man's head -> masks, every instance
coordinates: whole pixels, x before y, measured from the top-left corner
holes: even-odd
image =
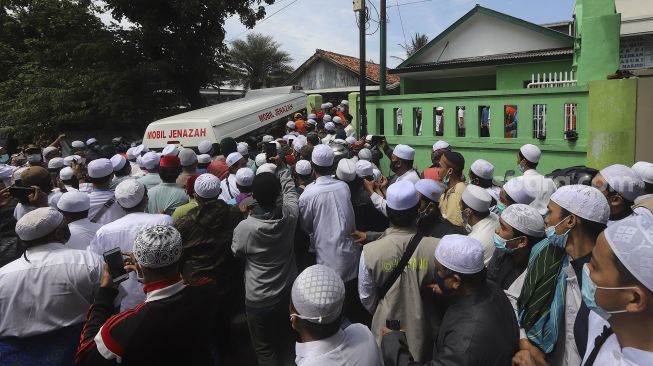
[[[415,154],[415,150],[411,147],[407,145],[399,144],[394,149],[391,158],[390,168],[395,174],[400,175],[412,169]]]
[[[600,190],[606,198],[610,206],[610,220],[618,220],[632,213],[631,207],[635,199],[644,193],[644,182],[634,170],[624,165],[619,164],[615,164],[602,169],[592,180],[592,186]]]
[[[198,145],[198,150],[200,154],[206,154],[211,155],[213,146],[212,142],[208,140],[202,140]]]
[[[86,140],[86,147],[88,148],[92,148],[97,146],[98,142],[95,138],[92,137]]]
[[[252,188],[253,197],[259,204],[262,208],[269,210],[274,207],[281,192],[281,186],[279,180],[275,174],[268,172],[265,172],[258,174],[254,177]]]
[[[349,159],[343,158],[338,163],[336,171],[336,177],[340,180],[349,183],[353,182],[357,178],[356,171],[356,163]]]
[[[527,250],[540,241],[544,236],[544,222],[542,217],[536,209],[530,206],[522,204],[513,204],[506,208],[501,214],[499,227],[496,227],[494,241],[495,245],[499,250],[510,253]]]
[[[46,162],[56,157],[61,157],[61,153],[59,149],[53,146],[49,146],[43,149],[43,156]]]
[[[415,188],[419,195],[420,202],[419,205],[419,211],[424,214],[430,217],[435,216],[440,216],[439,203],[440,197],[443,192],[443,187],[432,179],[421,179],[415,184]]]
[[[114,175],[114,171],[113,166],[110,160],[105,158],[100,158],[92,161],[88,164],[87,169],[89,180],[96,187],[103,188],[108,187]]]
[[[536,169],[538,164],[541,157],[541,151],[536,145],[530,144],[526,144],[521,147],[518,153],[517,163],[519,168],[522,172],[532,169]]]
[[[207,169],[211,162],[211,156],[208,154],[201,154],[197,156],[197,169]]]
[[[450,186],[450,182],[455,183],[459,182],[462,176],[465,162],[464,158],[461,153],[450,151],[445,151],[441,157],[438,169],[439,176],[444,184],[448,187]]]
[[[214,175],[209,173],[201,174],[195,181],[194,186],[194,196],[196,200],[200,205],[217,200],[221,192],[220,184],[220,180]]]
[[[331,175],[333,168],[333,164],[335,157],[332,148],[327,145],[321,144],[315,146],[313,150],[311,159],[314,173],[317,177],[322,176]]]
[[[183,148],[178,155],[183,170],[189,172],[195,172],[198,163],[198,159],[196,153],[191,149]]]
[[[294,132],[296,130],[296,126],[295,122],[291,121],[288,121],[286,124],[286,131],[287,133]]]
[[[71,235],[63,215],[55,209],[48,207],[42,207],[29,212],[19,219],[16,224],[15,230],[18,237],[22,240],[25,247],[28,248],[49,243],[59,243],[64,244],[69,240]]]
[[[340,328],[340,323],[345,297],[345,286],[339,275],[330,268],[322,265],[314,265],[307,268],[295,279],[291,292],[291,302],[290,307],[292,327],[299,332],[302,337],[318,340],[327,338],[335,334]]]
[[[38,166],[31,166],[24,169],[20,174],[20,179],[22,187],[27,187],[38,186],[40,190],[47,194],[52,193],[53,186],[52,181],[48,172],[45,168]]]
[[[180,233],[172,226],[157,225],[145,229],[139,232],[134,241],[133,253],[137,270],[142,272],[144,278],[144,282],[147,283],[173,276],[179,273],[179,268],[178,263],[182,254],[182,241]]]
[[[535,196],[526,186],[527,183],[524,177],[517,177],[513,178],[504,184],[500,192],[500,203],[504,205],[504,209],[512,204],[517,203],[529,205],[535,200]]]
[[[387,190],[386,199],[386,212],[391,226],[396,227],[409,228],[414,226],[416,222],[420,200],[414,184],[407,180],[403,180],[390,185]]]
[[[247,166],[247,160],[243,155],[238,152],[234,152],[230,154],[229,154],[226,159],[226,163],[230,174],[235,174],[238,170]]]
[[[64,216],[67,223],[69,223],[87,218],[90,207],[90,198],[88,194],[76,191],[70,191],[72,192],[67,192],[62,195],[57,203],[57,208]]]
[[[239,142],[237,145],[237,152],[241,154],[246,160],[248,160],[250,156],[249,153],[249,147],[248,143],[244,142]]]
[[[637,173],[644,183],[644,194],[653,194],[653,163],[645,162],[641,161],[636,163],[630,168]]]
[[[479,186],[483,188],[489,188],[493,186],[494,166],[489,162],[483,159],[479,159],[473,162],[470,168],[469,174],[470,176],[470,183]]]
[[[225,157],[234,152],[237,152],[237,143],[234,139],[230,137],[226,137],[221,140],[220,144],[220,148],[221,152]]]
[[[490,215],[489,209],[492,201],[492,198],[485,189],[475,185],[469,184],[462,193],[461,202],[461,213],[464,221],[472,226]]]
[[[439,162],[441,157],[444,153],[446,151],[451,151],[451,148],[449,143],[445,141],[441,140],[439,140],[434,144],[432,148],[431,159],[432,162],[435,167],[439,167]]]
[[[483,248],[480,242],[472,237],[457,234],[453,235],[446,235],[440,241],[435,251],[436,282],[440,289],[443,295],[468,295],[474,292],[486,283],[486,273],[484,263],[484,253]]]
[[[161,179],[165,183],[175,183],[181,172],[181,164],[180,160],[178,156],[170,155],[165,155],[160,158],[159,167],[159,175]]]
[[[308,160],[300,160],[294,165],[294,170],[295,178],[300,181],[298,184],[310,182],[312,173],[313,172],[311,164]]]
[[[160,159],[159,155],[153,152],[147,152],[142,156],[141,161],[146,170],[151,173],[157,173],[160,161]]]
[[[40,165],[43,159],[42,154],[41,148],[35,145],[28,145],[26,149],[25,148],[25,153],[30,166],[35,166]]]
[[[148,200],[146,187],[139,181],[132,179],[126,179],[117,185],[114,194],[118,205],[123,208],[124,211],[129,213],[136,212],[144,212],[147,206]]]
[[[252,191],[252,187],[255,176],[254,172],[248,167],[244,167],[239,169],[236,173],[236,185],[238,189],[241,193],[248,193]]]
[[[129,176],[131,173],[131,164],[129,164],[126,158],[119,154],[115,154],[110,160],[112,164],[114,173],[115,176],[120,177]]]

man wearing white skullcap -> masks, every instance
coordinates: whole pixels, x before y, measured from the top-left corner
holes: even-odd
[[[485,189],[492,198],[493,202],[491,206],[491,210],[499,200],[500,188],[494,185],[493,181],[494,173],[494,166],[489,162],[483,159],[475,160],[470,167],[469,176],[470,184],[479,186]]]
[[[247,159],[243,155],[238,152],[233,152],[227,156],[226,163],[228,167],[229,174],[221,183],[222,192],[220,198],[227,203],[232,205],[236,204],[236,198],[240,192],[236,183],[236,173],[239,169],[247,167]]]
[[[113,164],[109,159],[101,158],[90,162],[87,168],[89,180],[93,187],[92,191],[89,193],[90,205],[88,216],[91,222],[93,222],[105,225],[118,219],[125,216],[125,211],[117,204],[114,196],[114,192],[109,189],[114,175]]]
[[[176,180],[177,187],[183,188],[186,186],[186,182],[190,176],[197,174],[197,169],[198,161],[196,153],[192,149],[186,148],[182,148],[178,155],[182,169],[182,171]]]
[[[76,140],[72,142],[71,145],[74,149],[84,149],[86,146],[84,142],[79,140]]]
[[[466,234],[463,228],[453,225],[449,221],[442,218],[439,207],[439,202],[440,198],[444,192],[443,186],[439,183],[431,179],[426,178],[420,180],[415,184],[415,188],[418,192],[420,197],[420,202],[418,224],[418,230],[426,236],[430,236],[439,239],[446,235],[455,234]]]
[[[336,172],[336,177],[340,180],[346,183],[352,182],[356,177],[356,164],[352,160],[344,158],[340,160],[337,167]]]
[[[313,181],[312,176],[312,168],[311,163],[307,160],[299,160],[294,167],[293,176],[295,183],[297,193],[301,195],[306,187]]]
[[[131,168],[131,163],[130,165],[126,158],[119,154],[115,154],[110,160],[112,164],[114,173],[114,177],[111,182],[110,187],[111,190],[115,190],[118,184],[126,179],[133,179]]]
[[[212,142],[207,140],[202,140],[198,145],[198,150],[200,154],[207,154],[211,155],[212,150],[213,146]]]
[[[113,315],[113,304],[118,293],[106,268],[93,305],[88,311],[88,317],[82,333],[76,359],[77,365],[126,364],[175,364],[204,365],[212,363],[212,335],[215,331],[216,317],[215,303],[219,301],[217,286],[214,281],[205,281],[187,286],[180,274],[180,264],[183,249],[181,235],[175,228],[168,226],[153,226],[138,233],[134,241],[133,255],[127,260],[125,268],[130,271],[130,275],[138,276],[144,282],[145,302],[133,310]],[[176,352],[162,352],[163,348],[175,347]],[[190,330],[180,334],[181,328]]]
[[[196,174],[200,175],[206,173],[207,173],[207,169],[211,162],[211,156],[207,154],[199,154],[201,155],[197,155],[197,165]]]
[[[143,176],[137,179],[140,182],[145,186],[148,190],[161,183],[162,181],[159,175],[158,170],[160,162],[160,157],[156,153],[152,152],[147,152],[142,156],[141,160],[144,166],[147,173]]]
[[[143,229],[157,225],[173,225],[173,220],[169,215],[145,213],[148,203],[148,195],[146,187],[136,180],[129,179],[122,182],[117,186],[115,192],[116,204],[127,213],[124,217],[101,227],[97,232],[89,247],[90,251],[101,255],[105,252],[118,246],[123,253],[132,252],[135,237]],[[132,308],[144,301],[143,286],[138,281],[134,273],[131,273],[129,279],[119,285],[126,294],[120,301],[121,311]]]
[[[612,225],[612,222],[617,221],[629,216],[633,213],[632,208],[635,200],[644,193],[644,182],[638,174],[631,168],[620,164],[615,164],[602,169],[592,180],[592,185],[603,193],[607,199],[610,206],[610,221],[608,225]]]
[[[411,147],[407,145],[399,144],[394,149],[391,156],[390,168],[395,175],[389,179],[389,184],[403,180],[407,180],[415,184],[420,178],[419,176],[413,168],[413,164],[415,155],[415,150]]]
[[[552,193],[556,190],[556,186],[552,179],[544,177],[536,169],[541,156],[541,152],[539,148],[532,144],[526,144],[521,147],[518,153],[517,160],[518,168],[523,173],[525,188],[532,192],[535,197],[534,201],[530,205],[537,209],[541,215],[545,215],[547,211],[547,204]]]
[[[368,328],[361,324],[352,324],[343,329],[341,327],[341,320],[345,298],[345,287],[339,276],[330,268],[320,265],[314,265],[305,269],[296,279],[292,287],[291,318],[292,327],[299,333],[301,341],[296,343],[295,352],[297,365],[348,365],[375,366],[381,364],[376,343],[373,336]]]
[[[252,185],[252,195],[258,204],[250,208],[248,217],[239,223],[234,230],[231,248],[234,255],[245,260],[245,304],[251,339],[257,354],[260,364],[282,364],[284,355],[292,345],[292,334],[286,326],[271,332],[265,328],[271,324],[283,324],[288,315],[288,291],[297,273],[294,256],[294,247],[295,231],[299,214],[298,197],[289,170],[283,168],[279,178],[274,174],[265,172],[255,176]]]
[[[47,164],[48,164],[48,170],[52,173],[58,173],[58,171],[64,167],[64,165],[63,158],[59,157],[55,157],[51,159],[50,158]]]
[[[265,153],[261,153],[256,155],[255,160],[256,165],[257,169],[264,164],[267,163],[267,157]]]
[[[69,248],[74,249],[86,250],[98,231],[102,225],[91,222],[88,218],[88,213],[90,206],[90,199],[88,194],[77,191],[63,193],[57,204],[58,210],[63,214],[71,234],[71,237],[65,245]]]
[[[53,208],[38,208],[26,214],[17,222],[15,230],[25,249],[24,255],[0,268],[0,339],[17,337],[24,338],[47,334],[69,326],[81,324],[90,305],[102,274],[103,261],[101,257],[86,251],[70,249],[63,245],[70,239],[70,232],[62,214]],[[68,336],[67,342],[77,342],[72,337]],[[45,353],[49,346],[43,343]]]
[[[130,175],[135,178],[142,176],[146,173],[141,170],[140,166],[138,165],[137,161],[141,156],[142,148],[136,146],[128,149],[126,153],[126,157],[128,162],[131,167],[131,171]]]
[[[526,186],[526,178],[522,177],[515,177],[506,182],[501,189],[498,202],[494,212],[500,215],[505,208],[516,203],[530,205],[535,199],[535,195]]]
[[[451,147],[448,142],[442,140],[438,140],[432,147],[431,157],[432,165],[428,168],[424,170],[423,174],[424,178],[434,180],[441,183],[441,179],[439,176],[439,162],[441,157],[445,151],[451,151]]]
[[[59,173],[59,178],[62,182],[67,192],[78,191],[79,183],[71,167],[64,167]]]
[[[246,166],[250,168],[251,169],[253,173],[255,173],[257,167],[255,162],[251,157],[249,150],[249,145],[245,142],[239,142],[237,145],[237,150],[247,161]]]
[[[509,365],[518,349],[519,334],[515,314],[507,298],[501,289],[491,281],[487,281],[483,258],[483,248],[477,240],[464,235],[447,235],[442,238],[435,250],[435,278],[430,286],[438,297],[444,297],[448,304],[437,333],[437,341],[434,345],[431,364],[470,365]],[[406,338],[406,334],[397,330],[388,331],[381,342],[381,351],[386,365],[404,364],[400,361],[416,355]]]
[[[255,173],[248,167],[238,169],[236,176],[236,184],[238,189],[240,193],[236,196],[235,200],[237,205],[241,205],[247,207],[252,205],[256,202],[252,197],[252,189]]]
[[[409,345],[415,352],[415,359],[422,363],[429,358],[432,330],[427,320],[428,301],[420,301],[421,284],[433,282],[433,268],[432,254],[439,240],[417,234],[416,225],[420,200],[413,183],[403,180],[388,186],[386,209],[390,225],[381,238],[364,246],[359,265],[359,295],[362,303],[373,316],[371,329],[379,344],[386,319],[399,320],[406,333]],[[412,251],[409,261],[412,265],[406,266],[405,271],[394,283],[386,284],[392,268],[392,263],[398,263],[408,248],[412,242]],[[384,295],[378,288],[390,286]]]
[[[336,138],[336,127],[334,123],[330,121],[330,117],[328,123],[325,119],[324,130],[326,134],[321,140],[323,144],[327,145]],[[325,118],[327,117],[329,116],[325,116]]]
[[[493,237],[495,230],[499,224],[499,217],[490,211],[490,206],[493,198],[488,194],[486,190],[476,185],[469,184],[463,192],[461,200],[461,212],[465,230],[469,233],[469,236],[479,241],[483,247],[484,251],[484,264],[487,266],[495,249]]]
[[[653,329],[651,325],[653,318],[653,272],[650,265],[653,254],[653,220],[647,217],[633,216],[614,223],[599,236],[593,251],[592,259],[583,269],[583,285],[582,294],[585,305],[590,308],[588,342],[583,365],[653,365],[653,348],[644,340],[653,338]]]

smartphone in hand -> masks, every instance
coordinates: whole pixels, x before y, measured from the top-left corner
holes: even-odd
[[[125,263],[120,249],[121,248],[117,247],[103,253],[103,257],[109,268],[109,272],[111,275],[113,283],[116,284],[126,280],[129,276],[128,272],[124,269]]]
[[[21,202],[27,202],[28,200],[28,196],[34,192],[34,188],[30,187],[11,186],[10,188],[9,186],[9,195],[17,199]]]
[[[266,156],[268,160],[268,162],[270,161],[269,159],[278,155],[277,151],[277,147],[275,142],[268,142],[266,146]]]

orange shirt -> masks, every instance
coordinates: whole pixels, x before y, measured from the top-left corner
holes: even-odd
[[[294,121],[297,130],[300,134],[305,135],[306,133],[306,122],[302,119],[298,119]]]

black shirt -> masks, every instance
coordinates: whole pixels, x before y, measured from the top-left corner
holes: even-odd
[[[574,339],[581,358],[583,358],[586,351],[588,332],[588,319],[590,310],[587,307],[584,301],[583,301],[578,311],[574,325]],[[576,275],[579,286],[582,290],[582,281],[583,277],[582,275],[584,264],[589,263],[592,256],[591,251],[589,254],[571,261],[570,262]]]

